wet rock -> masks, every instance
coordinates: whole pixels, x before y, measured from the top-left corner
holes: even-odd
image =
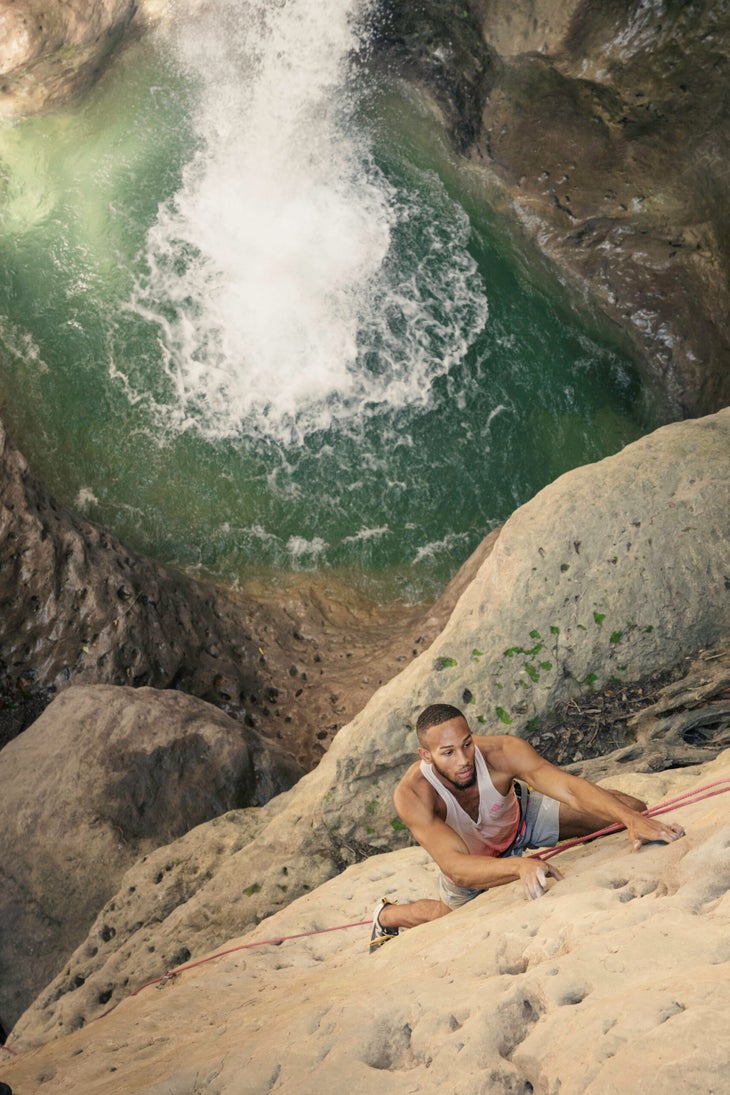
[[[468,149],[479,134],[484,103],[495,81],[498,62],[496,53],[481,36],[477,18],[467,5],[449,0],[431,0],[427,3],[404,3],[399,0],[382,0],[375,10],[373,42],[375,63],[384,69],[426,85],[431,89],[446,117],[452,137],[461,151]]]
[[[137,7],[135,0],[89,0],[81,5],[35,0],[0,0],[0,115],[11,117],[38,112],[81,92],[89,87],[128,31]]]
[[[482,174],[485,198],[512,216],[518,245],[539,247],[584,309],[586,295],[638,359],[644,378],[667,418],[713,412],[730,403],[728,279],[730,240],[726,225],[729,186],[725,152],[730,135],[730,98],[727,79],[730,29],[724,9],[713,3],[605,5],[591,0],[516,4],[509,0],[471,0],[467,4],[428,0],[417,5],[391,0],[387,7],[391,25],[407,27],[397,38],[397,48],[385,34],[384,51],[390,67],[422,88],[440,108],[457,144]],[[462,32],[466,25],[478,26],[487,52],[481,52]],[[469,95],[457,93],[461,78],[471,90]]]

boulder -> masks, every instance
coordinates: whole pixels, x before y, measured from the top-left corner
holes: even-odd
[[[230,814],[196,829],[132,867],[114,898],[102,909],[88,937],[15,1027],[17,1037],[34,1043],[78,1027],[124,996],[132,984],[164,972],[181,954],[199,955],[269,916],[357,860],[409,842],[392,804],[392,790],[415,754],[414,722],[420,708],[442,700],[463,707],[476,731],[517,733],[529,738],[539,720],[555,706],[608,680],[637,680],[701,648],[730,638],[728,549],[730,410],[701,420],[668,425],[602,462],[565,474],[511,516],[434,644],[377,692],[360,713],[338,733],[321,764],[290,791],[257,810]]]
[[[0,755],[0,828],[8,855],[3,865],[0,892],[0,960],[4,971],[0,988],[0,1015],[6,1030],[84,937],[97,912],[117,889],[122,875],[136,860],[204,822],[232,810],[259,805],[292,786],[303,773],[287,753],[206,703],[178,692],[103,686],[73,687],[62,693],[24,734],[7,745]]]
[[[426,702],[440,695],[464,707],[479,724],[525,734],[560,700],[610,682],[639,679],[697,649],[725,640],[730,629],[730,592],[728,544],[730,537],[730,480],[726,472],[730,450],[730,409],[702,419],[663,427],[611,457],[564,474],[511,516],[490,554],[433,647],[424,655],[429,667]]]
[[[727,793],[675,808],[668,816],[684,825],[688,835],[670,846],[652,845],[633,853],[623,832],[564,852],[554,862],[566,876],[537,901],[527,902],[515,884],[493,889],[446,918],[403,933],[369,956],[370,912],[380,896],[410,900],[436,892],[435,869],[421,849],[407,849],[370,858],[290,905],[246,936],[227,939],[217,955],[203,955],[187,969],[144,989],[141,970],[129,983],[130,997],[103,1019],[30,1053],[25,1034],[10,1041],[19,1056],[4,1060],[2,1075],[18,1093],[52,1089],[95,1095],[183,1095],[198,1090],[225,1095],[316,1092],[325,1095],[417,1092],[421,1095],[512,1095],[529,1092],[593,1095],[647,1090],[658,1095],[721,1093],[730,1067],[730,1045],[726,1035],[730,865]],[[656,803],[713,783],[712,792],[730,788],[730,753],[707,766],[638,777],[627,773],[613,784]]]
[[[0,115],[11,117],[38,112],[89,88],[109,57],[124,38],[137,8],[136,0],[87,0],[81,5],[39,0],[0,0]]]

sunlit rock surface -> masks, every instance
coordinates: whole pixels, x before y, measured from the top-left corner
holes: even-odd
[[[231,938],[219,949],[230,952],[128,998],[106,1017],[36,1051],[29,1050],[27,1029],[12,1043],[21,1056],[3,1060],[2,1076],[19,1093],[50,1089],[96,1095],[180,1095],[202,1090],[211,1095],[262,1095],[266,1092],[372,1095],[377,1092],[474,1095],[524,1092],[601,1095],[621,1091],[720,1093],[730,1066],[726,1000],[730,938],[728,797],[725,793],[668,813],[685,827],[688,835],[670,846],[654,845],[632,853],[623,832],[563,853],[555,861],[566,876],[537,901],[528,904],[514,885],[494,890],[440,921],[406,932],[369,956],[369,923],[238,951],[239,946],[362,922],[382,894],[403,901],[435,892],[435,871],[420,848],[397,851],[360,863],[266,921],[245,938]],[[725,753],[709,766],[646,776],[623,775],[619,786],[656,803],[721,780],[730,787],[730,755]],[[146,976],[138,969],[129,980],[128,993],[141,988]]]
[[[415,752],[413,724],[421,707],[441,700],[463,706],[476,730],[530,734],[552,705],[613,680],[637,680],[695,650],[729,639],[730,627],[728,557],[730,410],[701,420],[667,426],[604,461],[566,474],[520,509],[506,523],[492,551],[462,595],[448,623],[432,646],[382,689],[336,737],[320,765],[289,792],[256,811],[233,812],[197,828],[131,867],[116,896],[100,912],[87,939],[18,1023],[16,1037],[35,1042],[77,1028],[123,997],[131,984],[166,971],[183,949],[194,957],[218,945],[315,888],[361,856],[387,850],[407,841],[392,806],[392,790]]]

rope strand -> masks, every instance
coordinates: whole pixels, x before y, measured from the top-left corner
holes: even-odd
[[[685,792],[643,811],[644,816],[653,817],[724,793],[730,790],[730,779],[724,778],[713,781],[694,790]],[[531,857],[547,860],[575,846],[589,842],[601,836],[624,830],[625,826],[620,823],[616,822],[592,833],[563,842],[555,848],[540,851]]]
[[[369,925],[370,919],[313,930],[240,944],[175,968],[160,976],[146,982],[131,993],[132,998],[153,985],[169,981],[181,973],[242,950],[268,945],[279,945],[288,941]],[[722,778],[676,796],[644,811],[644,815],[651,817],[708,799],[730,791],[730,778]],[[593,833],[561,843],[558,847],[536,853],[533,858],[548,859],[577,845],[589,842],[601,836],[620,831],[625,828],[621,823],[614,823]],[[6,1045],[1,1045],[0,1049],[17,1057],[19,1052]],[[111,1013],[118,1005],[119,1001],[95,1018],[100,1019]]]

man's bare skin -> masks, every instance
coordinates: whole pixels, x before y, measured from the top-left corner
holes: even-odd
[[[494,788],[506,796],[515,778],[525,781],[531,788],[559,802],[560,840],[585,835],[616,821],[624,825],[633,848],[655,841],[672,842],[685,834],[678,824],[651,819],[643,815],[644,802],[617,791],[605,790],[565,772],[544,759],[524,740],[507,735],[473,736],[465,719],[460,716],[431,727],[421,738],[419,756],[431,767],[465,812],[476,821],[479,811],[479,788],[475,780],[474,751],[478,748],[485,760]],[[537,858],[514,856],[503,858],[471,854],[459,834],[447,825],[445,803],[421,773],[419,762],[412,764],[394,792],[394,801],[399,817],[448,878],[463,888],[487,889],[520,879],[525,896],[530,900],[544,893],[548,877],[560,880],[562,875],[555,867]],[[383,928],[410,927],[440,917],[452,910],[441,901],[425,900],[405,905],[384,905],[378,917]]]

